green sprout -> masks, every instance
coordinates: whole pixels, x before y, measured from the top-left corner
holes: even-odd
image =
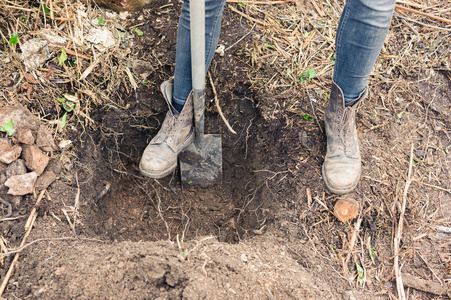
[[[401,124],[401,117],[402,119],[403,112],[399,113],[398,112],[396,122],[399,124]]]
[[[60,121],[60,127],[63,128],[66,126],[67,122],[67,117],[69,112],[73,111],[76,105],[76,102],[70,99],[71,95],[65,94],[64,97],[59,97],[57,98],[59,102],[61,102],[65,111],[65,112],[63,116]]]
[[[66,111],[62,118],[60,122],[60,127],[63,128],[66,126],[67,122],[67,114],[68,114]]]
[[[42,4],[41,8],[41,12],[47,15],[50,15],[50,10],[47,6],[46,4]]]
[[[306,113],[305,112],[302,116],[305,120],[312,121],[316,120],[315,119]]]
[[[105,24],[107,22],[100,17],[98,19],[98,24],[101,25]]]
[[[375,257],[374,251],[372,247],[370,246],[368,251],[371,258],[374,259]]]
[[[67,98],[58,97],[57,99],[62,103],[63,107],[66,112],[71,112],[75,107],[76,103],[67,99]]]
[[[363,286],[364,280],[364,270],[360,265],[356,263],[356,267],[358,276],[358,281],[361,286]]]
[[[9,44],[12,46],[15,46],[18,42],[18,35],[17,33],[13,33],[9,40]]]
[[[137,29],[135,29],[135,31],[138,36],[142,36],[143,34],[143,32],[141,30]]]
[[[308,70],[304,73],[299,76],[301,82],[305,82],[312,79],[316,77],[317,72],[312,68],[308,68]]]
[[[0,131],[5,132],[9,135],[7,136],[12,136],[15,132],[13,121],[12,118],[11,120],[5,123],[1,126]]]
[[[269,44],[265,44],[265,47],[268,48],[275,50],[275,47]]]
[[[64,48],[61,48],[61,53],[58,59],[58,65],[60,66],[67,60],[67,56],[66,52]]]

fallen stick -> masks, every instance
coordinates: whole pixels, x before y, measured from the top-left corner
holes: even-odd
[[[408,189],[412,181],[411,178],[412,172],[413,150],[413,144],[412,142],[409,163],[409,167],[408,174],[403,194],[402,203],[396,235],[394,239],[394,268],[396,280],[397,289],[398,293],[398,299],[403,300],[407,299],[406,298],[403,284],[403,280],[399,266],[399,246],[401,241],[403,228],[404,217],[406,206]]]
[[[210,84],[212,88],[214,95],[215,101],[215,105],[218,111],[218,112],[222,119],[225,124],[231,133],[232,132],[233,134],[237,134],[231,126],[228,121],[225,117],[219,104],[219,102],[214,84],[211,76],[210,72],[208,72]]]
[[[83,58],[88,60],[92,60],[92,57],[77,53],[74,51],[67,48],[64,48],[65,52],[68,54],[76,56],[78,59],[78,57]]]
[[[311,208],[312,200],[311,190],[310,187],[307,187],[306,190],[308,205],[309,208]]]
[[[448,292],[447,288],[439,283],[428,280],[420,279],[416,277],[409,274],[403,274],[403,281],[404,285],[409,287],[429,293],[437,295],[446,295]]]
[[[324,17],[324,13],[320,8],[318,4],[317,5],[316,0],[311,0],[311,2],[313,5],[315,9],[320,16],[320,17]]]
[[[359,231],[362,220],[362,219],[361,215],[356,222],[354,228],[351,238],[349,243],[348,252],[345,259],[345,265],[347,266],[349,262],[354,247],[357,240],[357,236]]]
[[[28,247],[29,247],[34,244],[43,241],[60,241],[69,240],[84,241],[88,241],[105,243],[106,242],[98,239],[89,238],[69,237],[60,237],[58,238],[41,238],[30,242],[19,248],[12,250],[11,250],[6,253],[4,253],[0,254],[1,257],[5,257],[10,255],[13,254],[21,252]]]
[[[20,247],[21,249],[25,244],[26,240],[29,235],[34,224],[35,220],[37,216],[37,207],[39,206],[40,202],[42,199],[46,190],[42,190],[34,206],[31,211],[26,223],[24,227],[26,231],[24,236],[21,242]],[[7,273],[4,278],[0,287],[0,296],[2,295],[4,291],[11,276],[15,266],[19,258],[19,253],[16,253]]]
[[[439,226],[435,229],[440,232],[445,233],[451,234],[451,227]]]
[[[283,29],[279,27],[256,19],[251,17],[244,13],[240,11],[233,7],[234,6],[229,5],[228,7],[234,12],[242,16],[250,21],[251,21],[263,26],[267,26],[273,28],[278,31],[285,35],[288,35],[287,32]]]
[[[398,18],[404,19],[411,22],[421,25],[425,27],[433,28],[434,29],[445,31],[451,31],[451,28],[446,28],[432,25],[421,22],[408,18],[407,18],[396,13],[393,15]]]
[[[433,15],[428,13],[426,13],[416,10],[398,5],[395,5],[395,9],[400,10],[401,10],[413,13],[431,18],[437,20],[447,23],[451,24],[451,20]]]
[[[405,1],[399,0],[397,0],[396,3],[397,3],[410,6],[422,9],[425,8],[427,8],[423,5],[419,4]]]

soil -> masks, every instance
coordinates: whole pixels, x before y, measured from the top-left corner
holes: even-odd
[[[64,139],[73,141],[73,145],[52,158],[52,167],[59,179],[51,185],[39,209],[39,215],[3,296],[9,299],[361,299],[393,299],[397,293],[393,265],[393,238],[397,224],[409,167],[410,148],[414,146],[413,181],[409,189],[400,257],[403,272],[448,286],[451,278],[451,247],[449,234],[438,231],[438,226],[451,227],[451,118],[451,106],[449,69],[442,67],[402,69],[402,65],[395,66],[390,74],[370,77],[371,96],[360,108],[357,118],[363,165],[362,178],[355,192],[341,197],[329,193],[322,183],[321,168],[325,153],[323,114],[331,81],[328,75],[315,79],[316,87],[283,84],[283,75],[270,64],[251,65],[252,48],[266,35],[226,6],[219,45],[234,46],[222,56],[216,54],[210,70],[222,111],[237,134],[231,133],[219,116],[213,100],[207,101],[206,132],[221,134],[223,146],[223,181],[221,185],[202,189],[182,189],[178,170],[165,179],[155,180],[143,177],[137,168],[142,152],[163,121],[167,108],[158,86],[170,77],[174,70],[176,30],[181,4],[177,2],[162,11],[166,1],[155,0],[129,17],[129,26],[139,25],[143,34],[136,40],[128,59],[139,59],[151,62],[155,71],[134,92],[122,84],[117,87],[117,106],[99,106],[92,110],[91,116],[95,123],[86,128],[81,121],[66,129]],[[2,234],[11,247],[18,247],[24,233],[24,220],[36,200],[30,195],[13,214],[20,219],[2,222]],[[342,198],[353,198],[361,204],[358,218],[342,224],[333,215],[333,203]],[[436,295],[406,286],[407,299],[450,299],[448,295]],[[56,115],[53,100],[40,99],[44,105],[27,104],[32,111]],[[70,212],[79,191],[80,207],[75,225],[71,227],[62,209]],[[396,26],[389,33],[390,55],[398,55],[395,41],[403,42]],[[13,257],[6,256],[1,275],[3,279]],[[379,60],[375,70],[375,75],[390,62]],[[207,84],[207,99],[215,99],[211,85]],[[280,84],[266,84],[275,75]],[[357,239],[352,247],[352,235],[357,227]],[[402,63],[410,65],[409,57],[404,57]],[[446,52],[446,46],[436,52]]]

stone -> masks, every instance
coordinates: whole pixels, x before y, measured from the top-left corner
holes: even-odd
[[[415,152],[415,156],[419,158],[424,158],[426,156],[426,152],[422,150],[416,150]]]
[[[22,175],[26,173],[27,173],[27,169],[25,163],[26,162],[22,159],[17,159],[17,160],[11,163],[6,169],[6,177],[9,178],[16,175]]]
[[[30,131],[33,132],[37,132],[41,124],[40,123],[39,119],[35,116],[29,111],[21,105],[16,105],[12,106],[6,106],[0,108],[0,126],[8,122],[12,119],[13,121],[13,127],[16,131],[15,136],[17,137],[24,134],[20,132]]]
[[[5,171],[8,166],[7,164],[0,162],[0,171],[1,173],[4,169]]]
[[[0,151],[0,161],[6,164],[9,164],[16,160],[20,157],[22,151],[22,147],[19,146],[19,145],[15,145],[7,149]]]
[[[10,188],[9,189],[8,194],[15,195],[24,195],[28,194],[33,193],[34,187],[37,179],[37,175],[36,172],[31,172],[21,175],[16,175],[9,178],[5,183],[5,185]]]
[[[151,63],[147,61],[136,59],[131,62],[132,66],[132,69],[133,73],[140,75],[143,80],[146,80],[149,75],[154,71],[154,69]]]
[[[42,125],[41,125],[38,130],[37,132],[36,145],[41,149],[44,151],[50,152],[58,150],[58,149],[57,145],[56,145],[51,133],[46,126]]]
[[[0,138],[0,151],[2,151],[10,149],[12,147],[11,144],[10,140],[6,138]]]
[[[56,180],[56,174],[52,171],[44,171],[39,177],[36,182],[35,187],[38,190],[43,190],[45,189]]]
[[[29,170],[34,171],[38,175],[42,174],[42,173],[48,164],[50,159],[49,158],[38,146],[34,145],[24,145],[23,153],[23,157],[26,165]]]
[[[18,131],[17,136],[17,141],[24,144],[28,144],[30,145],[35,143],[35,138],[31,130],[25,130],[21,131]]]

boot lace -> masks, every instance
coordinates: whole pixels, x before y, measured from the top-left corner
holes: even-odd
[[[352,134],[354,130],[354,125],[353,121],[355,117],[355,109],[352,107],[345,107],[345,108],[341,117],[339,121],[339,128],[338,126],[339,135],[340,139],[345,151],[347,147],[351,147],[354,145],[355,141],[352,135]]]

